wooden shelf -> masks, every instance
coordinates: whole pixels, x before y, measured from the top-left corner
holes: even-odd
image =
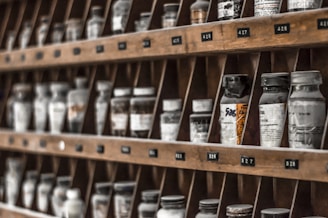
[[[37,212],[27,209],[14,206],[12,206],[2,203],[0,203],[0,218],[12,218],[10,217],[19,218],[54,218],[56,217],[52,216],[42,213]]]
[[[274,50],[280,48],[319,47],[328,43],[328,14],[328,8],[324,8],[311,11],[279,14],[269,17],[257,18],[253,17],[229,21],[213,22],[201,25],[189,26],[185,26],[164,30],[156,30],[139,33],[133,33],[101,38],[96,40],[88,41],[84,40],[72,43],[65,43],[58,45],[50,45],[39,48],[33,47],[22,50],[15,50],[11,52],[2,51],[0,54],[0,72],[54,67],[73,65],[92,64],[104,62],[120,61],[141,60],[147,59],[176,57],[188,55],[197,55],[213,53],[228,53],[248,51],[261,51]],[[144,48],[144,41],[150,42],[151,48]],[[275,32],[280,24],[281,31]],[[173,45],[175,39],[177,44]],[[286,32],[283,28],[288,28]]]

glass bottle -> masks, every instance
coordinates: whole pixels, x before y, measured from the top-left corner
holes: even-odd
[[[124,87],[126,88],[115,88],[114,91],[114,98],[111,99],[111,117],[110,115],[111,123],[111,135],[116,136],[126,136],[127,134],[128,126],[129,122],[130,100],[132,93],[132,88],[128,88]]]
[[[18,198],[23,171],[23,160],[20,158],[9,157],[11,158],[7,158],[6,162],[7,170],[6,168],[5,179],[5,188],[6,200],[7,204],[11,205],[15,205]]]
[[[240,18],[243,6],[243,4],[244,0],[218,0],[218,20],[227,20]]]
[[[52,44],[60,44],[62,42],[65,31],[65,25],[62,23],[54,23],[52,32],[51,36],[51,40]]]
[[[96,193],[94,194],[93,195],[91,199],[92,204],[93,218],[106,218],[107,216],[109,204],[110,195],[110,191],[112,187],[112,183],[108,182],[103,182],[105,183],[96,183],[95,185]]]
[[[197,218],[217,218],[218,216],[217,214],[218,210],[218,206],[220,202],[219,199],[205,199],[199,201],[199,208],[200,212],[194,217]]]
[[[40,24],[36,32],[36,37],[37,45],[39,46],[43,46],[45,43],[48,31],[49,30],[50,20],[48,16],[41,16],[40,20]]]
[[[260,99],[259,104],[259,110],[260,142],[261,146],[268,147],[280,147],[281,142],[284,130],[285,121],[286,115],[286,110],[287,100],[289,92],[289,73],[264,73],[261,77],[261,85],[263,88],[263,93]]]
[[[227,218],[251,218],[252,216],[253,209],[253,205],[245,204],[233,204],[235,205],[230,205],[226,207],[226,214]]]
[[[180,4],[178,3],[166,3],[168,4],[164,4],[164,13],[162,17],[162,28],[171,28],[176,26],[176,24],[178,16],[178,12]]]
[[[95,111],[96,131],[97,135],[101,135],[103,134],[109,108],[110,101],[111,97],[112,87],[113,89],[113,83],[109,81],[97,81],[97,90],[99,94],[95,102]]]
[[[157,218],[173,218],[171,217],[178,218],[184,218],[185,216],[185,197],[181,195],[168,195],[170,196],[165,196],[161,197],[161,207],[162,207],[157,213]]]
[[[312,149],[314,148],[319,149],[321,146],[321,142],[325,124],[326,112],[326,102],[324,97],[320,91],[319,87],[322,83],[322,78],[320,72],[314,70],[312,71],[300,71],[291,73],[291,78],[292,92],[288,102],[288,125],[289,147],[294,148]]]
[[[9,30],[7,35],[6,46],[6,51],[12,51],[14,47],[16,36],[16,32],[13,30]]]
[[[114,184],[114,189],[115,193],[114,198],[114,206],[115,218],[128,218],[132,208],[132,198],[134,190],[136,183],[134,182],[128,181],[124,181],[122,182],[118,182]]]
[[[135,30],[136,32],[147,31],[148,29],[151,17],[151,12],[144,12],[140,13],[140,19],[135,21]]]
[[[152,218],[156,217],[157,207],[158,200],[160,193],[160,191],[158,190],[144,190],[146,191],[142,191],[141,196],[142,194],[142,202],[139,204],[138,209],[138,218]]]
[[[128,19],[130,9],[131,5],[131,1],[129,0],[118,0],[113,4],[112,13],[112,30],[113,34],[120,34],[124,33],[125,29]]]
[[[190,9],[191,13],[191,24],[197,24],[206,23],[208,10],[209,6],[209,1],[207,0],[197,0],[191,5]]]
[[[26,21],[23,23],[23,27],[21,33],[19,37],[19,44],[21,49],[23,49],[27,48],[28,44],[29,44],[30,38],[32,34],[32,23],[30,21]]]
[[[38,186],[37,189],[37,209],[42,212],[46,212],[48,211],[49,203],[49,199],[55,177],[56,176],[52,173],[48,173],[44,174],[41,174],[41,181]]]
[[[81,39],[82,35],[82,23],[81,19],[76,18],[72,18],[66,21],[66,42],[68,42],[77,41]]]
[[[154,105],[156,100],[155,93],[155,87],[135,87],[133,90],[134,97],[130,99],[130,132],[132,137],[143,138],[147,138],[150,128],[151,130],[153,119],[153,115]]]
[[[36,170],[26,171],[26,178],[22,186],[22,202],[24,207],[27,208],[31,208],[33,203],[35,193],[38,177],[38,173]]]
[[[64,217],[64,203],[66,200],[66,193],[67,191],[70,187],[72,182],[72,178],[69,176],[59,176],[61,177],[57,177],[56,186],[53,191],[53,193],[51,197],[51,202],[52,210],[55,216],[60,217]]]
[[[69,89],[69,85],[65,82],[54,82],[50,84],[50,89],[52,93],[52,97],[49,103],[49,110],[48,108],[49,114],[50,128],[50,132],[54,134],[58,134],[62,132],[64,126],[66,115],[67,107],[66,100],[66,96]]]
[[[14,84],[11,91],[11,94],[7,101],[6,108],[6,122],[8,127],[10,128],[14,128],[14,108],[15,96],[16,88],[18,84]]]
[[[267,208],[269,209],[265,209],[261,210],[261,218],[289,218],[290,211],[289,209],[281,208]]]
[[[167,99],[163,100],[163,112],[160,116],[160,123],[161,139],[167,141],[175,141],[177,140],[180,124],[182,101],[181,99]]]
[[[100,37],[102,33],[104,27],[104,23],[105,21],[103,17],[103,8],[100,6],[93,6],[91,9],[91,17],[87,22],[87,39],[92,40],[90,39],[95,39]]]
[[[67,199],[64,204],[65,212],[65,218],[83,218],[84,216],[85,206],[83,201],[81,200],[80,195],[80,190],[76,188],[72,189],[68,189],[67,192]]]
[[[20,83],[15,85],[15,100],[13,104],[13,112],[14,126],[14,130],[18,132],[23,132],[28,130],[31,121],[32,113],[32,109],[31,88],[32,90],[31,85],[22,83]]]
[[[190,141],[196,143],[203,143],[207,142],[208,137],[208,133],[212,115],[213,105],[213,100],[211,99],[196,99],[192,101],[192,108],[193,114],[190,115]]]
[[[264,16],[269,16],[280,13],[280,7],[282,0],[255,0],[254,3],[254,15],[255,17]]]
[[[315,9],[320,8],[322,6],[323,0],[287,0],[287,7],[288,11],[301,11]]]
[[[4,195],[5,191],[4,193],[5,187],[5,181],[4,177],[0,177],[0,201],[3,202],[4,202]]]
[[[44,84],[38,83],[35,87],[36,96],[34,100],[34,126],[36,131],[39,132],[44,132],[46,128],[48,113],[48,108],[50,99],[49,88],[48,84]]]
[[[220,104],[220,115],[219,122],[221,127],[220,130],[221,143],[228,145],[237,145],[241,144],[242,136],[248,108],[249,96],[249,80],[247,74],[232,74],[224,76],[223,81],[224,94],[221,99]]]

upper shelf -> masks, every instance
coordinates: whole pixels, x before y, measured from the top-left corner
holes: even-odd
[[[207,53],[224,53],[248,51],[257,51],[270,50],[278,48],[303,47],[316,47],[328,44],[328,8],[324,8],[310,11],[287,13],[266,17],[257,18],[257,17],[239,19],[235,20],[214,22],[200,25],[178,27],[170,29],[149,31],[138,33],[124,34],[115,36],[105,37],[90,41],[84,40],[71,43],[65,43],[58,45],[50,45],[42,47],[33,47],[22,50],[16,50],[9,52],[4,51],[0,52],[0,72],[55,67],[71,65],[90,64],[109,61],[137,60],[141,60],[173,56],[195,55]]]

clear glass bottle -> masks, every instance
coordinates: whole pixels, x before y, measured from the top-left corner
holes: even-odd
[[[219,199],[205,199],[199,201],[199,208],[200,212],[194,217],[197,218],[216,218],[218,217],[217,212],[218,214],[218,208],[220,201]]]
[[[58,44],[62,43],[64,34],[65,32],[65,25],[62,23],[54,23],[52,32],[51,36],[51,40],[52,44]]]
[[[249,79],[247,74],[230,74],[224,76],[223,81],[224,94],[221,99],[220,104],[220,117],[219,122],[221,127],[220,130],[221,143],[228,145],[237,145],[241,144],[242,136],[248,108],[249,96]]]
[[[322,137],[325,124],[326,112],[326,102],[324,97],[320,91],[319,87],[322,83],[322,78],[320,72],[315,70],[311,71],[300,71],[291,73],[291,78],[292,92],[288,102],[288,126],[289,146],[292,148],[314,149],[319,149],[321,146]]]
[[[82,23],[81,19],[76,18],[72,18],[66,21],[66,35],[65,33],[66,38],[66,42],[68,42],[77,41],[81,39],[82,35]]]
[[[135,21],[135,30],[136,32],[147,31],[148,29],[151,17],[151,12],[144,12],[140,13],[140,19]]]
[[[96,183],[95,185],[96,193],[94,194],[93,195],[91,199],[92,204],[93,218],[106,218],[108,213],[109,204],[110,196],[110,192],[112,187],[112,183],[108,182],[104,182],[102,183]]]
[[[111,117],[110,115],[111,123],[111,135],[116,136],[126,136],[127,134],[129,122],[130,100],[132,93],[132,89],[130,88],[125,87],[123,88],[115,88],[114,91],[114,98],[111,99]]]
[[[218,20],[227,20],[240,18],[243,6],[244,0],[218,0]]]
[[[11,157],[6,159],[6,167],[7,167],[5,175],[5,188],[6,200],[7,204],[11,205],[15,205],[18,198],[23,171],[23,160],[20,158]]]
[[[280,13],[280,7],[282,0],[254,0],[254,16],[256,17],[265,16],[269,16]]]
[[[286,114],[286,109],[290,83],[289,82],[289,73],[264,73],[261,77],[261,85],[263,88],[263,93],[260,99],[259,104],[259,118],[260,134],[260,145],[266,147],[280,147],[284,129]]]
[[[168,195],[170,196],[165,196],[161,197],[161,207],[162,207],[157,213],[157,218],[184,218],[186,213],[185,208],[185,197],[181,195]]]
[[[132,2],[131,4],[131,0],[118,0],[113,4],[112,13],[112,30],[113,34],[120,34],[124,33],[125,29],[128,19],[130,9]]]
[[[142,202],[139,204],[138,209],[138,218],[152,218],[156,217],[157,207],[158,200],[160,193],[160,191],[158,190],[144,190],[146,191],[142,191],[141,196],[142,194]]]
[[[320,8],[322,6],[323,0],[287,0],[287,7],[288,11],[301,11],[315,9]]]
[[[115,218],[128,218],[132,208],[132,198],[136,183],[131,181],[124,181],[122,182],[116,182],[114,185],[114,189],[115,193],[114,198],[114,206]]]
[[[269,209],[265,209],[261,210],[261,218],[289,218],[290,211],[289,209],[281,208],[267,208]]]
[[[143,138],[147,138],[150,130],[152,126],[154,109],[154,105],[156,100],[155,93],[155,87],[135,87],[133,90],[134,97],[130,99],[130,132],[132,137]]]
[[[5,187],[5,181],[4,177],[0,177],[0,201],[3,202],[4,202],[4,195],[5,191],[4,193]]]
[[[11,91],[11,94],[7,101],[6,108],[6,122],[8,127],[13,129],[14,127],[14,108],[15,96],[16,88],[17,84],[14,84]]]
[[[226,214],[227,218],[251,218],[252,216],[253,209],[253,205],[245,204],[233,204],[235,205],[230,205],[226,207]]]
[[[213,105],[213,100],[211,99],[196,99],[192,101],[192,108],[193,114],[190,115],[190,141],[196,143],[203,143],[207,142],[208,137],[208,133],[212,115]]]
[[[171,28],[176,26],[176,24],[178,16],[178,12],[180,5],[179,3],[166,3],[168,4],[164,4],[164,13],[162,17],[162,28]]]
[[[38,171],[34,170],[32,170],[26,172],[26,178],[22,186],[22,202],[24,207],[27,208],[31,208],[32,206],[35,194],[36,187],[37,185],[38,175]]]
[[[14,126],[14,130],[18,132],[24,132],[28,130],[31,121],[32,113],[32,104],[31,93],[32,89],[31,85],[22,83],[20,83],[15,85],[15,99],[13,105],[13,114]]]
[[[41,174],[41,181],[38,186],[37,189],[37,209],[42,212],[47,212],[48,210],[49,204],[49,200],[55,177],[56,176],[52,173],[47,173],[45,174]]]
[[[30,21],[26,21],[23,23],[23,27],[19,37],[19,44],[21,49],[23,49],[27,48],[28,45],[32,34],[32,23]]]
[[[93,6],[90,13],[91,15],[90,19],[87,22],[87,39],[92,40],[90,39],[95,39],[100,37],[102,33],[104,27],[105,21],[103,17],[103,8],[100,6]]]
[[[57,176],[56,186],[53,191],[53,193],[51,197],[51,202],[52,210],[55,216],[60,217],[64,217],[64,204],[66,200],[66,194],[67,190],[71,187],[72,179],[70,176],[59,176],[58,178]]]
[[[52,97],[49,103],[49,110],[48,108],[49,114],[50,128],[50,132],[54,134],[58,134],[62,132],[64,126],[66,115],[67,108],[66,97],[67,93],[69,89],[69,85],[65,82],[54,82],[50,84],[50,89],[52,93]]]
[[[36,131],[39,132],[44,132],[46,128],[48,115],[48,109],[50,98],[49,84],[39,83],[35,85],[35,90],[36,96],[33,103],[34,107],[34,126]]]
[[[96,131],[97,135],[102,135],[104,131],[106,121],[109,109],[110,102],[111,98],[111,94],[113,86],[113,83],[109,81],[105,81],[101,80],[102,81],[97,81],[97,90],[99,94],[95,102],[95,111]]]
[[[6,46],[6,51],[12,51],[14,47],[15,43],[16,36],[16,32],[13,30],[9,30],[7,35]]]
[[[36,33],[36,37],[37,45],[39,46],[43,46],[45,44],[47,35],[48,33],[50,22],[50,20],[48,16],[41,16],[40,21],[39,27],[37,29]]]
[[[207,19],[207,15],[209,6],[209,1],[207,0],[197,0],[191,5],[190,9],[191,15],[191,24],[197,24],[206,23]]]
[[[180,124],[182,101],[181,99],[167,99],[163,100],[163,112],[160,116],[160,125],[161,139],[167,141],[175,141],[177,140]]]
[[[75,189],[71,189],[67,190],[67,199],[64,204],[65,212],[65,218],[84,218],[85,206],[83,201],[81,200],[80,195],[80,190],[77,188],[73,188]]]

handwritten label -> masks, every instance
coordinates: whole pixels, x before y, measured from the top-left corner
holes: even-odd
[[[131,148],[128,146],[122,146],[121,149],[121,153],[124,154],[130,154],[131,152]]]
[[[21,54],[21,61],[24,62],[26,58],[25,55],[26,54]]]
[[[218,161],[219,159],[219,153],[217,152],[207,152],[207,160],[210,161]]]
[[[176,45],[181,45],[182,43],[182,36],[176,36],[171,38],[171,42],[173,46]]]
[[[46,140],[40,140],[39,145],[40,147],[45,148],[47,144]]]
[[[5,61],[6,63],[10,63],[11,59],[9,55],[6,55],[5,57]]]
[[[285,159],[285,164],[284,162],[285,166],[285,169],[291,169],[298,170],[299,168],[299,160],[295,159]]]
[[[202,42],[211,41],[213,40],[212,32],[204,32],[202,33],[201,34],[201,40]]]
[[[61,50],[55,50],[54,52],[54,56],[55,58],[59,58],[61,55]]]
[[[317,24],[318,29],[320,30],[324,29],[328,29],[328,18],[324,18],[326,19],[318,19]]]
[[[118,50],[126,50],[127,48],[127,43],[125,42],[119,42],[118,45]]]
[[[275,24],[274,27],[275,33],[276,35],[281,34],[289,34],[290,32],[290,24],[288,23],[284,23],[286,24]]]
[[[237,37],[240,38],[250,37],[250,28],[246,27],[248,28],[238,28],[237,31]]]
[[[35,56],[37,60],[42,60],[43,58],[43,52],[37,52]]]
[[[151,40],[149,39],[144,39],[143,42],[143,48],[150,48],[151,46]]]
[[[185,161],[185,152],[176,152],[175,157],[176,160],[179,161]]]
[[[14,145],[14,141],[15,141],[13,136],[10,136],[8,139],[8,143],[12,145],[13,143]]]
[[[104,145],[97,145],[97,150],[96,148],[97,153],[102,154],[104,153]]]
[[[158,156],[158,150],[156,149],[149,149],[148,152],[148,156],[151,158],[157,158]]]
[[[29,143],[27,139],[23,139],[22,141],[22,145],[25,147],[28,146]]]
[[[240,162],[242,166],[247,166],[254,167],[255,165],[255,159],[254,157],[242,156],[241,157]]]
[[[75,56],[80,55],[81,51],[82,50],[78,47],[74,48],[73,49],[73,53]]]
[[[82,152],[83,150],[83,145],[81,144],[76,144],[75,147],[75,151],[78,152]]]
[[[97,54],[105,52],[104,51],[104,46],[102,45],[97,45],[96,48],[96,52]]]

